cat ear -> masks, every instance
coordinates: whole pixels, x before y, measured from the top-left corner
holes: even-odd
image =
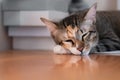
[[[95,3],[88,11],[84,19],[87,20],[97,21],[96,20],[96,15],[97,3]]]
[[[44,18],[40,18],[40,19],[46,26],[49,30],[50,32],[54,32],[55,31],[57,26],[56,25],[56,24],[49,20]]]

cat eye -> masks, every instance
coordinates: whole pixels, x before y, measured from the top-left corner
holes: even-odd
[[[96,31],[88,31],[91,33],[96,33]]]
[[[65,42],[69,42],[73,44],[75,43],[73,41],[69,39],[70,40],[65,40]]]
[[[84,41],[84,37],[89,33],[85,33],[84,35],[83,33],[82,40],[83,41]]]
[[[89,37],[92,33],[96,33],[96,31],[90,31],[82,35],[82,41],[84,41],[84,37],[88,34],[89,34]]]

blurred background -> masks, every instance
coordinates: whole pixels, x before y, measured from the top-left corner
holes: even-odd
[[[41,16],[42,17],[45,17],[49,19],[54,20],[56,21],[61,19],[68,15],[68,11],[70,4],[71,0],[0,0],[0,51],[11,50],[51,50],[55,44],[54,43],[50,36],[50,35],[44,24],[39,20]],[[85,4],[89,7],[95,3],[96,1],[98,4],[98,9],[99,11],[120,10],[120,0],[83,0]]]

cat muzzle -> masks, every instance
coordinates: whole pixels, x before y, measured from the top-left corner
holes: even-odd
[[[84,48],[82,47],[81,47],[76,49],[79,50],[81,53]]]

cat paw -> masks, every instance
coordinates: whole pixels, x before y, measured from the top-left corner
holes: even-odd
[[[62,47],[63,46],[58,45],[56,46],[55,46],[53,50],[55,52],[53,53],[60,54],[65,54],[70,53],[70,52]]]
[[[82,53],[75,48],[71,48],[70,50],[72,54],[76,55],[80,55]]]

